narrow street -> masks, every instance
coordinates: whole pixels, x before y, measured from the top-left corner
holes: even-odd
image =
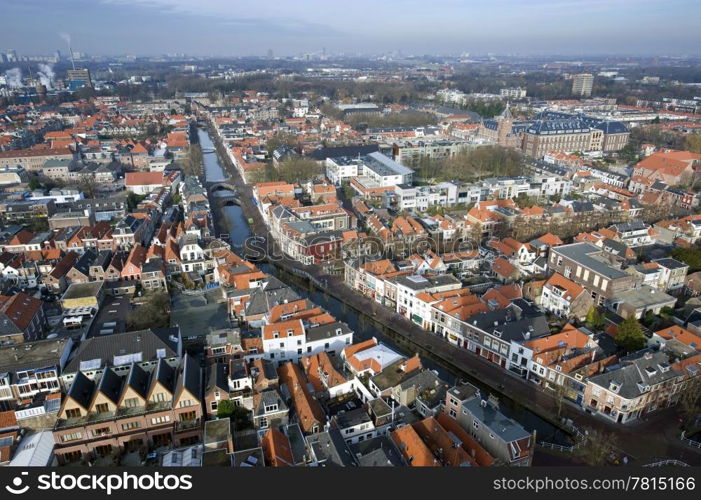
[[[319,266],[306,266],[281,254],[253,200],[252,188],[245,183],[224,152],[218,137],[212,133],[222,162],[236,187],[244,215],[254,222],[249,224],[253,235],[265,238],[269,255],[282,256],[268,261],[284,270],[296,269],[307,273],[326,285],[322,291],[355,309],[360,314],[374,313],[369,319],[430,353],[463,379],[476,379],[490,388],[493,393],[503,395],[556,425],[563,427],[557,416],[559,405],[561,418],[571,419],[575,426],[582,431],[588,429],[595,430],[611,436],[616,448],[636,465],[642,465],[668,458],[680,460],[692,465],[701,465],[701,450],[688,446],[678,439],[677,411],[673,408],[659,411],[634,423],[623,426],[583,411],[573,403],[566,401],[560,405],[553,393],[534,384],[469,351],[454,346],[440,337],[425,330],[394,312],[370,299],[351,290],[343,282],[343,277],[324,275]]]

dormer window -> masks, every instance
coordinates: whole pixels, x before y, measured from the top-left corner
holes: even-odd
[[[620,389],[620,384],[616,382],[612,381],[611,381],[609,386],[609,390],[612,392],[617,393]]]

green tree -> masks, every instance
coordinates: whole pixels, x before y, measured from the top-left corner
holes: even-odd
[[[697,247],[686,248],[682,247],[672,249],[671,256],[676,259],[683,262],[689,266],[689,272],[695,272],[701,270],[701,250]]]
[[[222,400],[218,402],[217,413],[217,418],[224,418],[231,417],[234,412],[236,407],[232,400]]]
[[[596,330],[599,330],[604,327],[605,323],[605,317],[595,306],[591,306],[589,310],[586,317],[586,323]]]
[[[130,211],[134,210],[138,205],[140,202],[144,200],[146,196],[144,195],[139,195],[133,192],[129,192],[127,196],[127,204]]]
[[[356,191],[351,187],[350,182],[346,181],[344,181],[342,187],[342,191],[345,198],[349,200],[353,198],[356,195]]]
[[[41,183],[38,177],[36,176],[32,176],[29,180],[28,185],[29,189],[33,191],[41,188]]]
[[[620,324],[614,338],[616,342],[628,352],[634,352],[644,348],[646,344],[646,338],[635,316],[631,315]]]

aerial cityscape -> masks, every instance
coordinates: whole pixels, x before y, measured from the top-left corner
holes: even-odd
[[[229,1],[203,1],[197,9],[180,0],[72,2],[57,13],[38,0],[7,2],[0,35],[0,465],[62,468],[72,465],[103,467],[405,467],[700,466],[701,460],[701,31],[693,2],[592,1],[569,37],[576,2],[535,0],[530,11],[513,0],[467,8],[468,2],[358,2],[354,7],[311,1],[238,5],[245,17],[229,13]],[[657,43],[620,24],[623,15],[644,32],[670,7],[683,17],[676,29],[661,26]],[[162,22],[149,31],[145,20],[158,12]],[[135,18],[133,35],[122,21]]]

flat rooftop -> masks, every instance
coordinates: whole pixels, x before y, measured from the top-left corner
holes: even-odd
[[[3,346],[0,347],[0,373],[6,372],[18,367],[23,367],[30,364],[46,361],[53,364],[59,361],[68,342],[72,342],[67,338],[62,338],[53,340],[46,340]],[[41,368],[41,366],[36,366],[36,368]]]
[[[603,261],[596,258],[596,256],[601,255],[602,251],[601,249],[589,243],[572,243],[574,244],[565,245],[554,248],[553,251],[560,254],[605,277],[611,279],[617,279],[630,276],[625,272],[615,268]]]

